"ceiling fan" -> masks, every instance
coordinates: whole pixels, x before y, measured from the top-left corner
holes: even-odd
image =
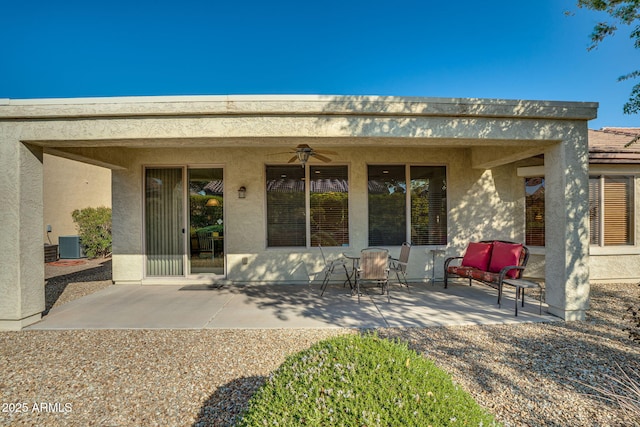
[[[337,153],[332,151],[324,150],[315,150],[306,144],[299,144],[296,148],[286,152],[273,154],[295,154],[287,163],[292,163],[297,160],[301,163],[303,168],[310,157],[314,157],[319,160],[323,162],[331,162],[331,159],[324,155],[337,155]]]

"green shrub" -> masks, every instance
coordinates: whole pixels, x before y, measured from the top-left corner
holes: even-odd
[[[102,207],[94,208],[89,208],[72,211],[72,217],[77,226],[82,246],[86,255],[90,258],[102,257],[110,255],[112,251],[112,236],[111,232],[112,222],[112,212],[110,208]]]
[[[304,425],[321,426],[337,425],[342,426],[479,426],[496,425],[493,417],[486,412],[441,369],[403,344],[381,339],[373,334],[343,336],[323,341],[296,355],[291,356],[271,376],[252,398],[247,411],[239,422],[239,426],[300,426]]]

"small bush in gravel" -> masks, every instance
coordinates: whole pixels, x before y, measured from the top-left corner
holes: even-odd
[[[602,386],[585,385],[598,393],[593,396],[618,405],[630,420],[637,420],[632,425],[640,426],[638,422],[640,419],[640,363],[630,363],[624,369],[617,364],[617,369],[613,375],[605,375]]]
[[[290,426],[313,425],[368,426],[481,426],[496,425],[492,416],[485,411],[443,371],[404,344],[382,339],[372,334],[343,336],[323,341],[300,353],[289,357],[271,376],[252,398],[247,411],[239,422],[239,426]]]
[[[72,212],[72,217],[77,226],[81,242],[86,255],[90,258],[95,258],[101,256],[107,256],[111,254],[112,250],[112,212],[110,208],[104,207],[93,208],[89,207],[81,210],[77,209]]]
[[[640,300],[639,300],[627,308],[624,318],[629,321],[629,325],[623,329],[628,332],[630,339],[640,344]],[[640,286],[640,283],[637,285]]]

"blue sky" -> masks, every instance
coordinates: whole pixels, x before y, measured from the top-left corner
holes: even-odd
[[[617,82],[617,77],[639,68],[640,50],[634,49],[626,28],[603,42],[597,50],[588,52],[589,35],[595,23],[607,17],[575,7],[576,0],[497,1],[376,1],[324,0],[320,2],[288,1],[235,1],[94,0],[24,0],[3,3],[0,30],[0,98],[92,97],[97,96],[255,94],[385,95],[432,97],[467,97],[600,102],[599,116],[589,127],[618,126],[640,126],[640,115],[623,115],[622,108],[635,81]]]

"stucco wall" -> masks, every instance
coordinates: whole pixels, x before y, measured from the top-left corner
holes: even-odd
[[[58,244],[58,236],[77,235],[77,229],[71,215],[74,210],[90,207],[111,207],[111,171],[108,169],[50,155],[45,154],[43,162],[44,184],[44,243]],[[47,225],[51,225],[51,232],[47,234]]]
[[[113,171],[114,247],[114,279],[117,283],[138,282],[143,279],[143,229],[142,192],[144,166],[223,166],[225,176],[225,234],[227,278],[234,281],[259,281],[308,280],[309,274],[322,268],[321,258],[317,248],[266,248],[266,231],[265,164],[277,164],[289,159],[287,155],[272,156],[271,153],[282,151],[279,147],[251,148],[127,149],[129,162],[125,170]],[[447,255],[461,255],[469,240],[488,239],[504,239],[521,240],[521,190],[515,167],[510,165],[488,170],[472,169],[470,150],[463,148],[403,148],[331,147],[337,152],[332,163],[349,165],[350,207],[350,251],[368,247],[367,164],[419,164],[448,166],[447,196],[449,206]],[[432,275],[432,246],[413,246],[408,274],[414,280],[430,279]],[[442,277],[443,255],[436,258],[436,277]],[[241,185],[247,187],[247,195],[244,200],[237,197],[237,190]],[[330,256],[338,256],[345,248],[326,248]],[[392,254],[397,255],[400,247],[391,247]]]

